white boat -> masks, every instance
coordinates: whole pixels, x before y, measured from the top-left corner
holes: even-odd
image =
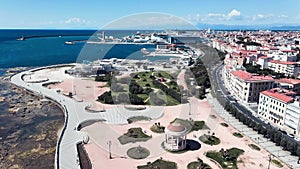
[[[18,41],[22,41],[25,40],[25,37],[21,36],[23,37],[17,39]]]
[[[70,45],[76,44],[72,41],[66,41],[65,44]]]
[[[142,48],[141,51],[144,55],[147,55],[151,53],[149,52],[148,52],[146,48]]]

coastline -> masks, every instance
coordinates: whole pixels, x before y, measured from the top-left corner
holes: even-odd
[[[39,168],[42,166],[52,168],[54,167],[56,144],[58,138],[57,134],[62,125],[63,113],[57,104],[50,100],[44,99],[40,96],[12,84],[6,80],[2,80],[1,85],[1,95],[4,95],[4,100],[3,104],[7,104],[7,106],[2,107],[1,118],[0,116],[1,121],[5,121],[5,124],[1,125],[0,133],[3,133],[0,140],[1,144],[0,152],[2,156],[0,160],[0,168],[9,168],[13,167],[22,168],[26,167],[35,168]],[[6,73],[2,78],[7,77]],[[10,109],[5,110],[6,107]]]

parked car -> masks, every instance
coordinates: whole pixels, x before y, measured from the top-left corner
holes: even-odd
[[[299,141],[300,141],[300,138],[298,137],[294,137],[294,140]]]
[[[290,137],[293,138],[294,138],[294,135],[289,133],[286,134]]]

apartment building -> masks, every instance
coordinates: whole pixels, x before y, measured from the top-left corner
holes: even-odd
[[[274,72],[281,73],[285,74],[285,76],[292,76],[297,77],[299,76],[300,68],[300,64],[296,62],[290,62],[275,60],[270,60],[268,63],[268,68],[274,71]]]
[[[235,98],[240,101],[244,103],[253,103],[258,102],[260,92],[263,91],[270,89],[273,87],[274,80],[272,77],[268,76],[263,76],[249,73],[245,71],[239,70],[235,71],[230,72],[230,75],[227,80],[229,82],[225,83],[225,84],[228,89]]]
[[[281,129],[284,129],[285,120],[286,116],[286,112],[288,104],[293,102],[294,100],[293,96],[297,95],[295,94],[297,93],[287,90],[278,88],[274,88],[274,89],[267,90],[260,93],[259,99],[258,114],[261,118],[269,122],[270,124],[275,126]]]
[[[285,121],[284,126],[285,124],[285,131],[289,133],[290,134],[292,134],[299,138],[300,136],[300,104],[299,99],[293,103],[288,104],[286,110],[286,114]]]
[[[299,96],[300,94],[300,80],[296,79],[280,78],[282,79],[279,79],[275,80],[276,86],[278,86],[278,87],[293,91],[297,93]]]

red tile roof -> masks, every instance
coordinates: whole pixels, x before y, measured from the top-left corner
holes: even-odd
[[[274,98],[286,103],[293,101],[293,97],[285,95],[285,94],[277,92],[276,90],[272,89],[270,90],[268,90],[261,92],[261,94]]]
[[[296,62],[290,62],[284,61],[274,60],[270,60],[271,63],[274,63],[288,65],[295,65],[299,63]]]
[[[287,53],[292,52],[293,53],[297,51],[293,50],[281,50],[282,52],[286,52]]]
[[[286,83],[295,85],[296,84],[300,84],[300,80],[296,79],[292,79],[283,78],[275,80],[277,82],[282,83]]]
[[[186,130],[186,129],[182,124],[178,123],[174,122],[176,123],[169,124],[167,127],[168,130],[174,132],[182,132]]]
[[[252,74],[248,72],[239,70],[237,71],[232,71],[231,73],[235,76],[245,81],[274,81],[274,79],[270,76],[264,76]]]

